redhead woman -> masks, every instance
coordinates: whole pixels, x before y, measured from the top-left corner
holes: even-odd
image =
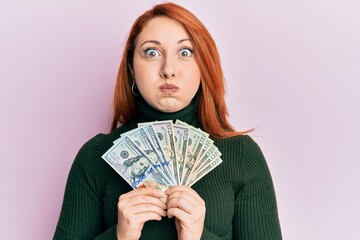
[[[107,134],[99,134],[83,145],[75,159],[68,177],[61,214],[53,239],[119,239],[123,240],[142,239],[152,240],[171,239],[191,240],[204,239],[236,239],[251,240],[282,239],[273,184],[270,173],[263,155],[259,147],[246,133],[235,131],[228,121],[225,100],[225,84],[219,56],[215,43],[205,26],[190,12],[182,7],[172,3],[163,3],[155,6],[137,18],[131,30],[126,43],[117,78],[114,97],[114,112],[111,132]],[[140,188],[134,189],[104,161],[101,157],[121,134],[136,128],[138,123],[160,120],[176,120],[178,119],[208,133],[222,154],[223,163],[191,187],[185,186],[173,186],[164,192],[154,188]]]

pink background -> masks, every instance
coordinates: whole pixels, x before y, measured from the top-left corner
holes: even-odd
[[[258,127],[252,135],[262,148],[271,170],[276,190],[284,239],[298,240],[311,239],[351,240],[360,239],[360,176],[360,106],[360,2],[356,0],[315,0],[191,1],[175,1],[190,9],[203,21],[215,38],[221,54],[228,87],[228,103],[231,115],[231,122],[240,130]],[[0,179],[0,239],[51,239],[58,219],[68,172],[75,155],[82,144],[97,133],[107,131],[113,88],[124,40],[135,18],[157,1],[110,1],[79,0],[75,1],[23,0],[1,0],[0,5],[0,152],[1,156]]]

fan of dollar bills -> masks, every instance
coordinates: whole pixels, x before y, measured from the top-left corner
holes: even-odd
[[[137,128],[122,134],[114,143],[114,145],[101,157],[135,189],[147,182],[151,182],[161,186],[167,187],[177,185],[184,185],[191,186],[216,167],[222,162],[221,153],[209,138],[209,134],[184,122],[177,120],[174,125],[171,120],[168,121],[162,121],[139,123]]]

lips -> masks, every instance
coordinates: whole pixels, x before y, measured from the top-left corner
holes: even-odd
[[[159,88],[162,93],[167,94],[171,94],[176,93],[179,89],[180,88],[175,85],[171,84],[164,84],[159,87]]]

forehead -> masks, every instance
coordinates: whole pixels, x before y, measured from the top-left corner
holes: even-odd
[[[190,38],[188,33],[182,24],[168,17],[164,16],[160,16],[153,18],[144,24],[143,28],[136,40],[136,44],[140,44],[145,41],[151,40],[155,40],[161,43],[171,43],[175,42],[176,43],[180,40],[184,39],[188,39]]]

